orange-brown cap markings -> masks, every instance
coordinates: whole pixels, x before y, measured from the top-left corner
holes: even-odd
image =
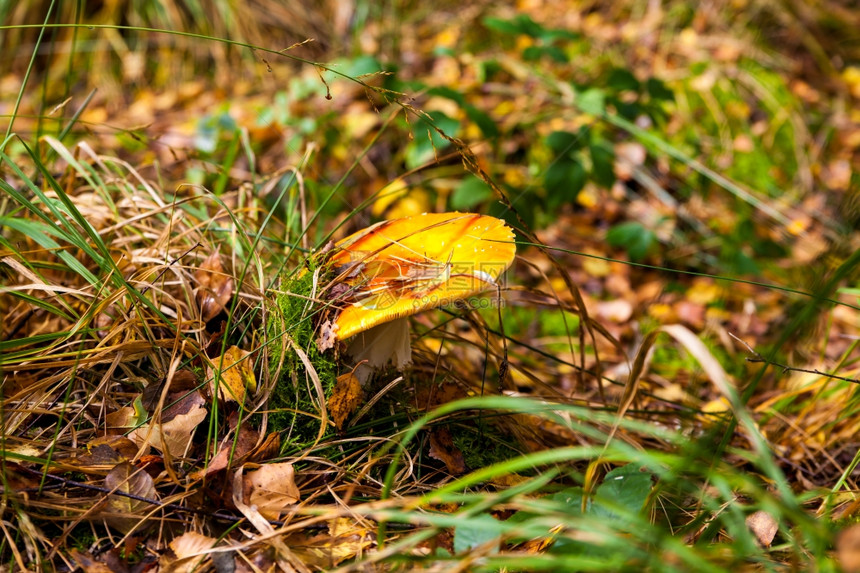
[[[463,299],[496,286],[496,281],[512,262],[515,254],[514,232],[500,220],[490,216],[464,213],[441,213],[420,215],[378,223],[354,234],[337,243],[329,262],[341,271],[339,281],[351,287],[347,303],[335,320],[334,334],[340,341],[380,324]]]

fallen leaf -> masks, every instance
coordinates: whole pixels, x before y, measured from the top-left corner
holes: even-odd
[[[230,465],[237,466],[243,463],[246,456],[254,447],[260,437],[257,431],[245,426],[239,428],[238,435],[235,439],[230,435],[222,441],[216,454],[211,460],[206,469],[198,476],[210,475],[219,471],[227,469]]]
[[[260,508],[255,505],[250,505],[243,500],[250,497],[249,491],[252,485],[243,474],[245,468],[241,467],[234,472],[232,483],[232,499],[235,506],[258,531],[267,537],[268,543],[274,551],[270,553],[282,571],[292,571],[296,569],[302,573],[310,571],[295,555],[291,549],[285,544],[283,538],[274,534],[275,530],[264,515],[260,512]],[[264,570],[274,570],[272,567]]]
[[[778,530],[778,524],[772,515],[764,511],[759,510],[747,516],[745,521],[747,526],[754,534],[759,543],[764,547],[770,547]]]
[[[94,444],[88,444],[86,453],[77,457],[75,461],[82,471],[86,473],[97,473],[100,466],[106,469],[113,469],[117,464],[128,460],[117,449],[106,443],[96,443]],[[138,452],[135,446],[131,458]]]
[[[845,573],[860,573],[860,524],[854,524],[839,532],[835,539],[836,553],[836,557],[841,569]]]
[[[623,323],[628,321],[632,315],[634,310],[632,304],[628,301],[621,299],[617,299],[612,301],[602,301],[597,303],[597,315],[607,320],[617,323]]]
[[[164,469],[164,459],[162,456],[154,455],[142,455],[135,463],[135,467],[142,469],[155,479]]]
[[[320,351],[323,352],[333,347],[337,341],[336,331],[340,327],[330,320],[326,320],[320,327],[320,334],[316,342]]]
[[[647,157],[647,152],[644,146],[640,143],[626,142],[615,145],[615,150],[616,160],[614,166],[615,175],[620,179],[624,181],[632,179],[637,168],[643,165]]]
[[[85,573],[115,573],[107,564],[97,560],[88,552],[82,552],[76,548],[72,548],[70,554],[72,558]]]
[[[225,352],[222,358],[214,358],[213,362],[216,368],[208,368],[208,377],[214,393],[217,386],[217,394],[220,399],[227,401],[235,401],[242,404],[247,390],[256,391],[256,381],[253,371],[253,365],[250,357],[250,353],[232,345]]]
[[[295,481],[294,469],[292,463],[283,462],[263,465],[256,470],[245,473],[243,477],[244,497],[248,505],[256,508],[260,515],[271,520],[276,520],[289,507],[300,501],[300,493]]]
[[[159,571],[163,573],[167,572],[174,573],[190,573],[194,571],[206,570],[202,565],[204,559],[210,556],[208,552],[216,543],[217,539],[194,532],[189,531],[171,541],[169,546],[175,557],[164,554],[159,560]]]
[[[196,294],[196,299],[201,311],[201,317],[204,322],[209,321],[223,311],[231,298],[234,287],[233,278],[224,272],[217,249],[201,263],[199,270],[194,274],[200,286]]]
[[[705,316],[706,308],[704,305],[686,301],[680,301],[676,306],[676,313],[680,321],[681,321],[697,329],[703,328],[705,324]]]
[[[461,386],[452,382],[444,382],[437,385],[423,385],[417,389],[416,398],[416,406],[422,411],[430,410],[437,406],[445,404],[468,396],[467,391]]]
[[[167,422],[143,425],[131,432],[128,437],[141,447],[147,444],[174,457],[184,456],[193,436],[194,429],[204,420],[208,413],[204,406],[205,402],[200,392],[192,392],[185,395],[179,408],[184,412],[175,416]]]
[[[105,487],[118,492],[133,495],[139,498],[157,500],[158,496],[151,476],[144,471],[138,470],[127,462],[122,462],[114,467],[105,477]],[[128,533],[145,518],[148,511],[153,508],[152,504],[142,500],[115,494],[109,495],[106,509],[102,511],[101,515],[109,525],[124,533]]]
[[[137,427],[141,423],[147,418],[147,414],[142,405],[141,397],[139,395],[132,405],[126,406],[119,409],[106,415],[105,420],[106,429],[111,430],[118,430],[124,433],[129,428]]]
[[[530,478],[514,473],[505,473],[507,474],[502,474],[495,477],[491,478],[490,483],[499,488],[510,488],[521,484],[532,478]]]
[[[137,445],[125,436],[103,436],[94,439],[87,444],[87,449],[91,454],[95,455],[95,447],[105,445],[116,451],[122,457],[129,460],[133,458],[137,455]],[[120,459],[113,463],[117,463],[124,461]]]
[[[373,544],[373,539],[368,528],[350,518],[343,517],[332,520],[328,523],[328,533],[311,536],[301,533],[290,536],[287,540],[296,555],[300,557],[305,564],[311,565],[322,570],[328,570],[357,555],[362,551]]]
[[[278,455],[280,451],[280,434],[277,432],[271,432],[266,437],[262,443],[258,446],[247,456],[247,460],[256,463],[260,463]]]
[[[363,396],[361,384],[360,380],[351,372],[337,377],[337,381],[327,404],[329,415],[338,430],[341,430],[348,417],[352,414],[361,403]]]
[[[466,472],[466,465],[461,451],[453,444],[453,437],[450,431],[446,428],[434,428],[430,434],[430,447],[429,456],[443,462],[450,473],[456,475]]]

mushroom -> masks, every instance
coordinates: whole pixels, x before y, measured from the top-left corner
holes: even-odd
[[[483,214],[455,213],[425,214],[377,223],[338,242],[327,261],[337,275],[329,293],[340,310],[334,320],[324,325],[319,344],[322,349],[332,346],[334,342],[350,340],[347,351],[360,365],[356,374],[363,383],[373,370],[391,361],[400,370],[412,360],[407,317],[424,310],[446,306],[497,286],[496,281],[512,262],[516,249],[512,230],[499,219]]]

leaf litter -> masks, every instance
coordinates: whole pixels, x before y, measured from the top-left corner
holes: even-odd
[[[68,149],[53,137],[45,140],[62,158],[71,206],[55,212],[62,195],[48,190],[18,224],[3,251],[4,283],[2,294],[5,473],[4,493],[17,509],[23,542],[9,543],[19,568],[52,551],[54,521],[91,529],[94,540],[87,550],[72,547],[63,559],[88,571],[129,569],[129,555],[168,570],[202,570],[206,567],[328,569],[375,548],[378,524],[387,515],[370,501],[382,498],[381,470],[392,458],[372,454],[388,436],[343,432],[366,396],[349,376],[337,380],[325,404],[335,432],[318,443],[290,450],[290,432],[272,431],[266,395],[279,380],[264,367],[269,347],[256,330],[272,269],[252,256],[249,240],[261,222],[253,194],[238,187],[217,200],[193,187],[179,188],[173,197],[136,170],[92,151],[115,147],[115,139],[96,132],[91,143]],[[694,433],[715,428],[737,405],[731,396],[754,376],[748,365],[727,375],[716,358],[740,360],[746,351],[732,336],[758,349],[786,312],[775,292],[736,282],[729,290],[707,276],[668,290],[660,273],[593,258],[557,255],[580,292],[572,293],[551,263],[533,248],[523,247],[514,285],[505,288],[505,324],[479,312],[466,316],[467,328],[441,313],[415,318],[414,387],[401,383],[390,390],[393,399],[358,422],[409,412],[410,419],[456,400],[478,395],[530,396],[546,406],[548,413],[509,415],[481,429],[470,444],[441,423],[430,429],[421,450],[410,454],[392,486],[403,506],[420,504],[429,490],[466,470],[483,467],[473,454],[501,441],[538,453],[551,446],[593,445],[601,440],[576,429],[576,417],[559,405],[622,406],[630,417]],[[852,401],[853,387],[817,373],[843,364],[842,375],[856,376],[851,339],[856,333],[856,311],[838,306],[831,315],[834,329],[813,354],[798,347],[796,361],[809,360],[812,372],[785,372],[747,404],[769,441],[777,446],[797,485],[807,491],[833,484],[852,460],[842,444],[857,434],[857,417],[843,408]],[[624,212],[652,226],[655,238],[669,242],[677,231],[674,216],[690,226],[728,227],[732,206],[721,197],[693,198],[678,212],[665,195],[641,195],[626,205],[619,197],[628,189],[585,187],[574,199],[581,209],[564,209],[540,233],[542,243],[599,257],[608,253],[598,229]],[[176,165],[177,150],[192,149],[192,130],[184,119],[218,103],[202,85],[188,85],[170,102],[146,91],[129,115],[167,142],[148,151],[165,164]],[[505,129],[527,123],[528,110],[547,107],[538,89],[500,95],[492,83],[486,91],[471,63],[440,52],[431,72],[436,82],[455,76],[465,92],[480,88],[481,103]],[[832,235],[815,220],[779,206],[770,217],[787,216],[797,259],[812,264],[825,253]],[[649,172],[666,186],[674,184],[668,169],[643,161],[643,145],[626,141],[615,145],[614,175],[621,181],[641,183]],[[718,57],[728,68],[741,57],[736,45],[713,49],[713,39],[699,22],[674,40],[676,58]],[[824,187],[848,193],[857,128],[844,120],[837,128],[844,155],[819,167]],[[372,135],[382,120],[370,103],[332,85],[333,99],[354,106],[339,126],[359,139]],[[431,193],[409,193],[377,206],[379,216],[411,216],[452,190],[442,177]],[[573,326],[542,321],[522,309],[545,308],[574,322],[594,320],[601,329],[584,361],[570,334]],[[605,46],[646,31],[622,27],[603,14],[576,24]],[[773,544],[779,519],[764,511],[750,511],[746,523],[762,547]],[[666,440],[603,420],[594,424],[626,441],[671,449]],[[683,367],[664,355],[672,345],[643,336],[638,328],[648,320],[674,339]],[[261,129],[248,113],[239,119],[259,142],[289,128],[278,120]],[[356,157],[354,144],[344,141],[306,174],[327,171],[338,157]],[[840,561],[850,571],[856,559],[850,527],[835,542]],[[368,200],[388,177],[357,175],[356,197]],[[497,63],[510,80],[528,78],[528,67],[507,56]],[[577,121],[551,112],[538,130],[578,129]],[[262,172],[278,173],[283,149],[274,146],[260,157]],[[452,543],[441,532],[434,541],[406,545],[415,557]],[[694,79],[694,91],[707,94],[719,86],[718,70]],[[492,478],[501,490],[524,486],[528,478],[510,472]],[[812,105],[824,92],[799,79],[792,88]],[[520,166],[500,164],[498,176],[511,184],[525,176]],[[736,154],[749,153],[752,138],[736,137],[725,146]],[[524,337],[540,354],[497,335],[501,327]],[[855,515],[856,501],[837,497],[837,516]],[[730,437],[742,452],[752,439],[746,428]],[[444,149],[428,130],[430,155],[444,161]],[[218,523],[240,523],[240,535],[222,537]],[[85,247],[102,241],[109,254],[96,261]],[[545,40],[523,34],[517,46],[542,47]],[[47,216],[65,231],[57,238],[41,222]],[[308,100],[290,102],[293,114],[308,114]],[[62,475],[57,483],[32,475],[35,469]],[[688,261],[689,247],[680,243],[670,255]],[[537,538],[530,547],[551,550],[551,538]],[[479,147],[479,162],[492,165],[497,159]],[[431,99],[421,103],[456,113],[451,106]],[[241,273],[241,256],[250,256],[251,272]],[[844,474],[843,484],[856,491],[854,475]],[[856,78],[850,66],[843,75],[852,87]],[[708,332],[716,343],[703,345],[700,332]],[[632,241],[649,239],[628,227]],[[267,257],[278,250],[264,244],[260,249]],[[599,372],[614,380],[604,388]],[[424,184],[410,173],[409,186]],[[829,206],[809,203],[810,212]],[[643,54],[631,50],[635,66]],[[466,26],[449,33],[468,35]]]

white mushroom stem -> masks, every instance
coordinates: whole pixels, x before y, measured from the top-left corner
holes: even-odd
[[[399,370],[411,363],[411,343],[408,317],[402,317],[376,326],[354,336],[349,342],[347,353],[359,364],[354,373],[363,385],[373,372],[385,366],[390,362]]]

